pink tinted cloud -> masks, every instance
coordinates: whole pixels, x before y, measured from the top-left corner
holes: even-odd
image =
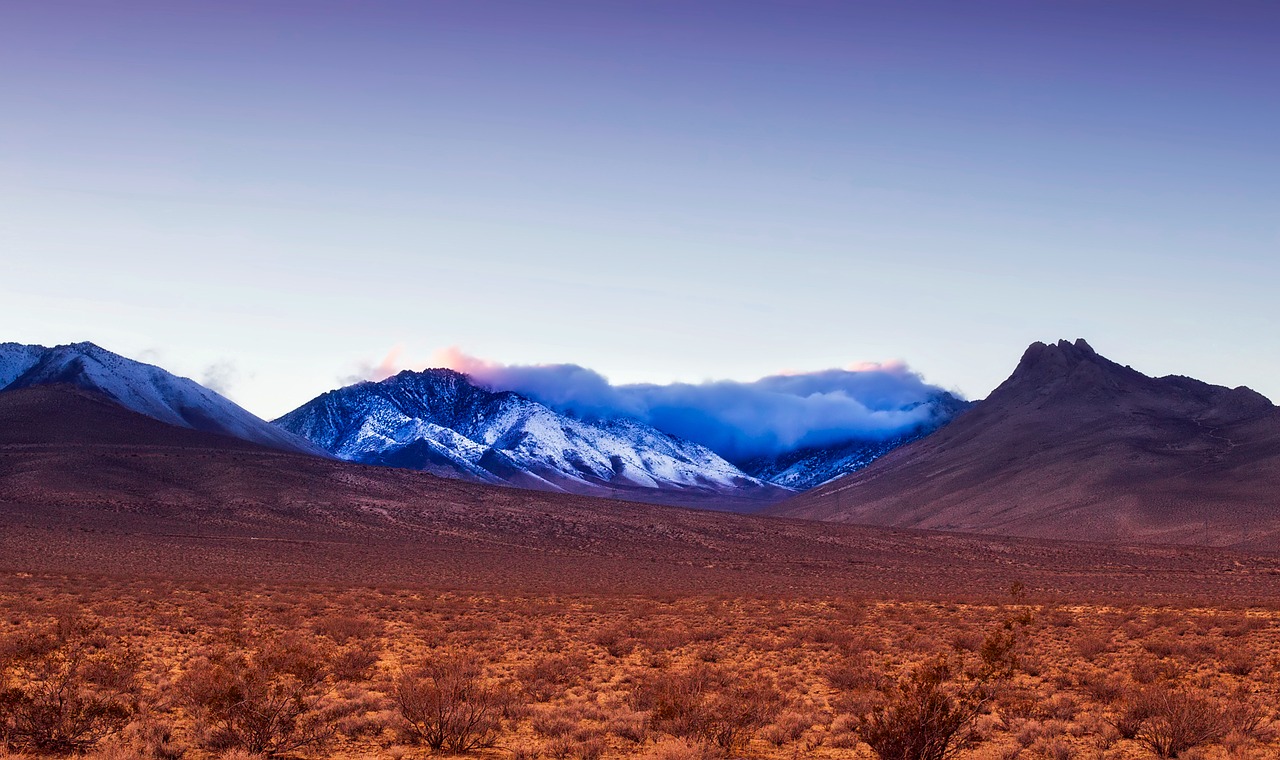
[[[453,369],[494,390],[518,392],[555,409],[585,417],[638,419],[673,435],[699,442],[733,460],[775,454],[807,446],[827,445],[854,439],[884,439],[930,423],[936,410],[931,402],[944,392],[927,382],[900,360],[852,363],[843,368],[779,373],[750,382],[724,380],[692,383],[614,385],[599,372],[574,364],[507,365],[469,355],[455,345],[435,352],[427,366]],[[369,375],[387,377],[408,366],[398,346]]]

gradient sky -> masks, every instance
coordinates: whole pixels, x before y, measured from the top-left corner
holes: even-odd
[[[1280,3],[1260,2],[554,2],[7,1],[0,10],[0,340],[49,344],[85,340],[222,386],[235,401],[268,418],[285,412],[400,347],[411,364],[447,346],[505,363],[578,362],[622,383],[737,378],[901,358],[932,382],[979,398],[1006,377],[1030,341],[1085,337],[1102,353],[1150,374],[1178,373],[1280,396]]]

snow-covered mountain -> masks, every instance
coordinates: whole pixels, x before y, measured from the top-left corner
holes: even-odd
[[[924,402],[932,408],[929,422],[912,429],[884,439],[863,438],[841,441],[825,446],[799,448],[772,456],[758,457],[736,463],[743,471],[756,478],[798,491],[804,491],[841,476],[860,470],[891,451],[933,433],[973,406],[973,402],[966,401],[948,393],[941,393]]]
[[[357,462],[412,468],[446,476],[548,490],[670,502],[698,502],[728,498],[742,501],[737,506],[771,501],[786,495],[787,491],[751,477],[709,449],[628,419],[586,420],[563,414],[514,392],[493,392],[474,383],[469,377],[445,368],[418,372],[406,371],[384,381],[361,383],[326,393],[274,422],[283,429],[303,437],[339,458]]]
[[[922,434],[899,436],[884,440],[854,440],[830,446],[798,449],[775,456],[757,458],[740,463],[740,468],[754,477],[798,491],[802,491],[815,487],[832,479],[867,466],[881,456],[906,443],[919,438]]]
[[[65,383],[102,394],[127,408],[171,425],[227,435],[279,449],[315,454],[325,453],[308,442],[257,417],[224,397],[192,380],[174,375],[158,367],[131,360],[101,348],[91,342],[51,347],[6,343],[0,344],[0,391],[57,383]]]

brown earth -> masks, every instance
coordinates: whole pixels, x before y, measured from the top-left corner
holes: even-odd
[[[852,523],[1004,535],[1082,540],[1223,546],[1280,552],[1280,410],[1249,388],[1228,389],[1181,377],[1152,378],[1103,358],[1082,341],[1032,345],[1011,377],[987,398],[939,432],[894,451],[865,468],[769,509],[774,515]]]

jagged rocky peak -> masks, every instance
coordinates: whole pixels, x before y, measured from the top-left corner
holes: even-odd
[[[1095,398],[1100,395],[1119,393],[1135,385],[1151,383],[1150,379],[1133,369],[1117,364],[1098,354],[1086,340],[1081,338],[1074,341],[1062,340],[1052,343],[1035,342],[1027,348],[1012,375],[990,395],[994,398],[1006,398],[1012,395],[1041,397],[1052,396],[1060,399],[1087,396]]]
[[[1054,370],[1065,371],[1082,362],[1097,360],[1101,358],[1088,342],[1081,337],[1074,341],[1060,340],[1055,343],[1034,342],[1026,349],[1015,372],[1035,370]]]

